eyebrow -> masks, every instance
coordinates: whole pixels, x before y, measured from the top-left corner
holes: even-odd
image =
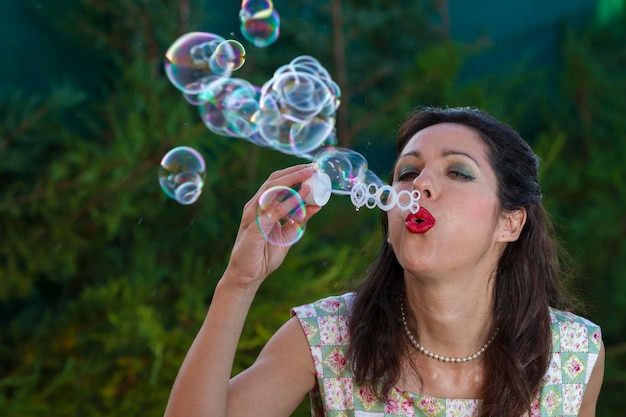
[[[464,156],[470,159],[480,168],[480,164],[478,162],[474,157],[467,153],[450,149],[444,149],[441,154],[444,157],[458,155]],[[422,158],[422,153],[416,150],[414,150],[404,153],[398,158],[398,162],[406,157],[414,157],[420,159]]]

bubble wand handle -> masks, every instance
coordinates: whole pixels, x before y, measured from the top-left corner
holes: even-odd
[[[416,214],[420,207],[419,202],[421,195],[418,190],[402,190],[398,192],[392,187],[388,185],[384,185],[380,187],[376,184],[372,183],[368,184],[360,183],[354,186],[350,193],[351,201],[358,211],[363,205],[370,209],[377,207],[384,211],[388,211],[396,206],[404,211],[408,210]]]
[[[323,172],[317,171],[308,179],[302,183],[309,186],[311,191],[304,199],[305,203],[318,206],[325,206],[331,197],[332,185],[330,177]]]

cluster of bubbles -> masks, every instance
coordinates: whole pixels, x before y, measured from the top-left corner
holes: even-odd
[[[227,40],[216,34],[201,32],[192,32],[182,36],[173,43],[166,53],[165,71],[169,79],[189,103],[198,107],[202,120],[207,128],[218,135],[244,139],[259,146],[267,147],[312,161],[318,171],[307,181],[311,191],[303,201],[297,191],[287,187],[275,187],[268,190],[261,196],[257,208],[257,225],[267,240],[281,246],[291,245],[303,236],[306,217],[306,204],[325,205],[332,194],[349,195],[357,210],[362,207],[388,210],[396,206],[404,210],[418,212],[420,193],[404,191],[398,193],[370,170],[364,157],[355,151],[336,146],[335,127],[336,111],[340,104],[341,90],[323,66],[312,56],[300,56],[277,69],[269,80],[259,87],[243,79],[231,75],[245,63],[245,48],[237,40]],[[160,183],[166,194],[183,204],[191,204],[199,197],[204,179],[205,165],[200,154],[191,148],[181,147],[168,152],[161,162]],[[275,41],[278,35],[279,19],[271,1],[243,0],[240,14],[243,36],[257,46],[266,46]]]
[[[159,184],[167,196],[176,200],[181,204],[186,205],[194,203],[200,197],[204,183],[206,172],[206,167],[205,162],[201,154],[192,148],[184,146],[173,148],[162,157],[159,173]]]

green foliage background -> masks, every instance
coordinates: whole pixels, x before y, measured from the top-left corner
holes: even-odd
[[[195,111],[170,84],[163,72],[164,51],[180,34],[199,29],[239,39],[236,4],[230,21],[200,1],[80,0],[74,2],[45,0],[32,5],[41,22],[81,58],[88,69],[87,82],[55,82],[39,94],[8,88],[0,96],[0,389],[0,409],[5,416],[161,416],[176,372],[205,314],[213,289],[227,263],[242,207],[272,170],[302,161],[237,139],[215,136],[204,127]],[[238,76],[262,85],[277,67],[299,55],[310,54],[323,62],[343,89],[337,128],[340,144],[362,152],[382,177],[393,160],[392,143],[397,124],[408,110],[420,104],[480,106],[519,129],[543,159],[542,178],[546,205],[553,214],[563,243],[577,261],[576,279],[570,284],[588,306],[583,313],[603,326],[608,364],[597,415],[618,415],[626,406],[626,272],[621,260],[626,257],[626,117],[626,48],[626,17],[616,2],[602,2],[597,21],[592,19],[583,27],[563,26],[557,67],[544,68],[523,62],[505,74],[481,74],[468,81],[462,71],[470,60],[491,48],[489,42],[460,43],[451,40],[442,1],[299,1],[277,4],[282,17],[281,36],[275,46],[260,50],[249,47],[247,61]],[[264,285],[249,315],[234,372],[249,366],[266,340],[288,316],[290,307],[353,288],[378,248],[377,213],[367,210],[355,211],[346,199],[335,198],[311,221],[304,239],[294,246],[284,265]],[[160,159],[172,146],[193,146],[205,156],[209,170],[202,197],[193,206],[180,206],[161,192],[156,179]],[[294,415],[308,415],[306,403]]]

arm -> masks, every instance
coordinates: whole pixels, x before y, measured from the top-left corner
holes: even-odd
[[[596,413],[596,406],[603,379],[604,372],[605,350],[604,345],[601,344],[598,358],[592,371],[589,382],[586,388],[583,398],[581,408],[579,413],[579,417],[595,417]]]
[[[305,397],[316,385],[317,379],[310,349],[302,328],[298,319],[293,317],[273,336],[264,348],[254,365],[232,379],[230,384],[228,406],[229,414],[249,416],[253,409],[255,416],[290,416]]]
[[[173,386],[165,413],[165,417],[217,417],[249,415],[251,406],[257,416],[288,416],[315,383],[315,376],[308,346],[298,322],[291,320],[274,337],[251,368],[229,383],[237,346],[248,311],[258,288],[266,277],[282,263],[289,248],[269,244],[260,233],[256,224],[256,203],[261,193],[271,187],[279,185],[292,186],[309,178],[314,171],[308,166],[301,165],[273,173],[244,208],[241,223],[228,266],[217,286],[205,320],[186,356]],[[263,220],[267,222],[278,218],[281,207],[277,206],[273,215]],[[306,221],[318,211],[320,207],[309,207]],[[301,194],[306,195],[308,188],[302,187]]]

